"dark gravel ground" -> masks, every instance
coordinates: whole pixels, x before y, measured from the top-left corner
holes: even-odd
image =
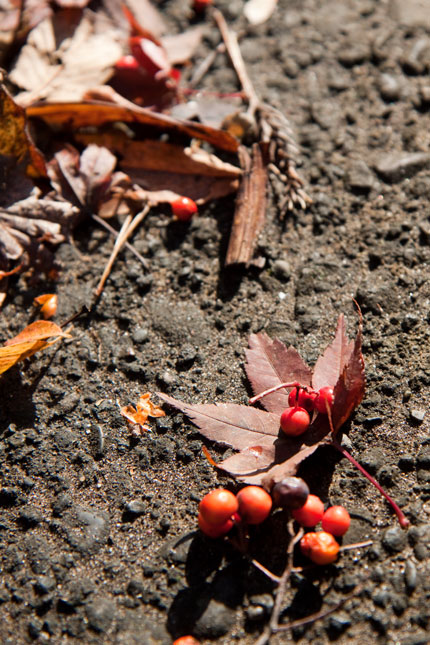
[[[298,618],[338,602],[362,581],[365,591],[331,616],[293,632],[291,639],[300,643],[345,643],[418,645],[428,643],[430,612],[430,446],[427,404],[430,391],[429,355],[430,287],[428,277],[430,253],[430,1],[324,0],[282,0],[270,22],[247,30],[240,45],[260,96],[289,115],[303,150],[302,172],[315,203],[306,211],[279,223],[275,204],[270,205],[258,252],[267,260],[263,269],[225,271],[222,267],[234,205],[233,198],[209,206],[188,226],[171,222],[167,212],[152,212],[133,242],[151,263],[147,274],[127,252],[117,262],[95,314],[75,325],[74,338],[2,376],[0,527],[1,552],[0,641],[5,645],[33,642],[162,645],[187,632],[219,644],[255,642],[273,605],[272,584],[225,544],[205,539],[195,532],[198,500],[216,484],[235,486],[215,473],[202,454],[199,434],[180,414],[170,413],[140,439],[132,440],[118,406],[136,402],[140,393],[161,390],[187,402],[246,401],[248,393],[242,367],[248,333],[262,330],[294,345],[311,365],[333,336],[338,315],[345,312],[353,335],[356,318],[351,300],[356,297],[363,310],[367,394],[347,429],[350,449],[403,507],[412,525],[402,532],[387,504],[350,464],[328,450],[320,450],[300,471],[325,502],[346,504],[354,518],[345,542],[373,539],[372,548],[346,553],[336,565],[293,577],[286,601],[288,619]],[[57,288],[61,321],[89,302],[113,243],[105,234],[88,225],[77,230],[75,245],[62,245],[57,255],[64,267],[58,284],[31,288],[20,280],[13,284],[0,323],[2,340],[11,337],[29,322],[33,296]],[[284,535],[278,515],[253,532],[253,553],[276,573],[282,571]],[[225,57],[219,56],[203,84],[208,90],[236,91],[236,78]],[[188,25],[184,1],[162,2],[174,30]],[[243,28],[242,0],[217,3],[235,29]],[[219,38],[213,29],[201,49],[202,59]],[[272,642],[289,642],[285,634]],[[224,451],[210,448],[218,459]]]

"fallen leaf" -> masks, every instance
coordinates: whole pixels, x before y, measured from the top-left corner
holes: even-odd
[[[158,394],[162,400],[186,414],[206,438],[241,451],[218,464],[219,468],[246,483],[262,485],[269,491],[274,483],[289,475],[294,475],[302,461],[314,453],[317,448],[331,443],[331,430],[328,415],[319,414],[315,416],[307,431],[298,437],[288,437],[280,431],[280,414],[288,405],[288,394],[284,389],[260,399],[268,411],[232,403],[189,405],[162,394]],[[331,378],[336,369],[338,374],[334,389],[334,400],[332,412],[333,429],[336,434],[361,401],[364,393],[364,365],[361,349],[361,318],[355,341],[351,344],[346,337],[343,316],[340,316],[334,340],[322,355],[318,368],[319,378]],[[266,334],[255,334],[250,337],[247,355],[246,372],[254,391],[260,392],[283,383],[298,381],[305,386],[311,386],[312,372],[293,347],[288,348],[278,340],[271,340]]]
[[[24,110],[16,103],[3,83],[3,76],[0,71],[0,156],[11,161],[16,165],[23,163],[27,166],[27,173],[33,177],[46,177],[46,172],[44,160],[42,155],[35,146],[27,130],[27,118]]]
[[[241,176],[242,172],[240,168],[229,163],[223,161],[218,157],[197,146],[191,147],[186,147],[153,139],[133,140],[126,136],[123,132],[112,131],[99,134],[89,134],[85,133],[79,134],[75,137],[78,142],[85,145],[94,143],[102,146],[119,155],[121,160],[120,164],[122,168],[132,168],[147,171],[156,171],[180,174],[191,174],[218,177],[237,178]]]
[[[29,325],[15,337],[7,341],[0,349],[0,375],[17,363],[31,356],[36,352],[44,349],[52,345],[62,338],[70,338],[70,334],[66,332],[53,322],[47,321],[35,321]],[[50,342],[47,341],[48,338],[54,338]]]
[[[117,158],[105,147],[90,143],[81,154],[72,146],[68,145],[54,155],[54,159],[48,164],[48,172],[52,184],[63,197],[76,204],[97,211],[99,203],[110,183],[113,171],[117,163]]]
[[[278,0],[249,0],[245,5],[243,12],[249,23],[253,25],[258,25],[267,21],[275,10]]]
[[[123,53],[123,47],[119,41],[119,33],[115,26],[105,18],[89,12],[84,15],[77,25],[70,23],[67,31],[61,14],[43,20],[31,31],[10,73],[11,81],[24,90],[14,98],[22,106],[27,106],[36,100],[65,101],[80,100],[88,89],[100,85],[109,79],[112,74],[115,63]]]
[[[96,93],[92,92],[91,96],[101,99],[77,103],[56,103],[33,105],[26,108],[27,117],[41,119],[52,127],[76,131],[77,129],[85,127],[99,127],[117,122],[122,122],[130,124],[141,124],[152,127],[167,133],[177,133],[193,138],[206,141],[215,147],[230,152],[236,152],[240,143],[233,136],[221,130],[190,121],[181,121],[165,115],[137,106],[116,94],[112,88],[102,87]],[[113,101],[120,101],[120,104],[106,101],[108,97]]]
[[[148,392],[140,396],[135,409],[131,404],[120,408],[120,414],[125,417],[132,427],[132,433],[136,436],[141,436],[146,431],[150,430],[150,427],[146,424],[148,417],[152,417],[156,418],[165,416],[165,412],[150,401],[151,394]]]

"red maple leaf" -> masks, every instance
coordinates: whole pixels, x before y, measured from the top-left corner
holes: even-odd
[[[364,363],[361,349],[362,341],[362,326],[361,318],[355,340],[348,339],[343,314],[339,318],[334,339],[317,361],[313,372],[293,347],[287,348],[279,339],[272,340],[264,333],[251,335],[247,352],[246,373],[255,394],[290,383],[298,382],[302,385],[317,390],[322,387],[331,386],[334,390],[334,399],[332,411],[332,428],[327,415],[316,414],[307,431],[298,437],[288,437],[280,431],[280,415],[288,405],[288,389],[282,388],[262,398],[261,403],[267,410],[232,403],[212,404],[186,404],[163,394],[158,394],[164,401],[186,414],[199,429],[203,436],[216,442],[240,450],[217,466],[243,482],[261,485],[270,490],[275,482],[296,473],[301,462],[312,454],[320,446],[330,444],[339,430],[362,400],[365,386]]]

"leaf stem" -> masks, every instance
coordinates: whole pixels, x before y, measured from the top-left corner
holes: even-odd
[[[283,383],[279,384],[260,393],[249,399],[249,404],[252,405],[258,401],[266,396],[271,394],[281,389],[299,387],[307,392],[307,387],[296,381],[288,383]]]
[[[390,504],[394,511],[402,528],[407,528],[411,524],[397,504],[388,494],[378,482],[366,471],[344,447],[339,444],[337,440],[333,437],[332,441],[332,445],[345,457],[370,481],[385,498],[389,504]]]

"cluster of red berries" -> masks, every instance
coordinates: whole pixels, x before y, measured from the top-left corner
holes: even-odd
[[[320,521],[323,530],[318,532],[310,532],[305,534],[300,541],[300,547],[303,554],[308,557],[316,564],[329,564],[336,560],[340,547],[334,536],[340,537],[346,533],[350,525],[350,516],[347,510],[342,506],[338,505],[332,506],[324,511],[324,505],[320,498],[314,495],[309,495],[304,505],[298,509],[291,512],[295,520],[304,527],[315,527]]]
[[[288,401],[290,407],[286,408],[281,415],[280,422],[281,428],[286,435],[291,436],[298,436],[304,433],[309,427],[311,420],[310,414],[315,411],[321,414],[327,414],[328,409],[332,408],[334,397],[333,388],[328,386],[322,388],[316,392],[312,390],[298,387],[293,388],[289,395]]]
[[[208,493],[200,502],[198,520],[200,530],[209,537],[216,538],[226,535],[237,523],[252,524],[260,524],[269,516],[272,506],[286,508],[298,523],[306,528],[313,528],[321,522],[323,531],[305,533],[300,542],[301,552],[317,564],[329,564],[336,560],[340,547],[335,538],[344,535],[350,526],[350,515],[344,507],[338,505],[332,506],[324,511],[324,504],[318,496],[309,494],[309,488],[302,478],[288,477],[273,486],[271,497],[263,488],[256,486],[246,486],[235,495],[226,489],[216,489]]]
[[[272,506],[272,498],[263,488],[256,486],[246,486],[235,495],[230,491],[223,489],[216,489],[208,493],[200,502],[198,520],[200,530],[209,537],[216,538],[227,534],[235,524],[242,522],[248,524],[260,524],[269,516]]]

